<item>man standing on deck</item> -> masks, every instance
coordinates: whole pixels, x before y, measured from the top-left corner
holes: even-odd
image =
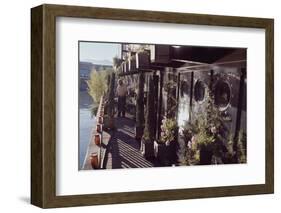
[[[125,117],[126,100],[126,96],[128,92],[127,87],[120,78],[118,81],[117,91],[118,101],[118,117],[120,117],[122,113],[122,117]]]

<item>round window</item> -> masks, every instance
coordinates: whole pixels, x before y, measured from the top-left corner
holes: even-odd
[[[186,81],[181,81],[180,90],[180,94],[182,98],[184,95],[184,94],[188,94],[188,85]]]
[[[215,104],[220,108],[226,108],[230,101],[230,97],[231,93],[229,84],[225,82],[218,82],[215,88]]]
[[[202,81],[198,80],[195,84],[194,89],[194,97],[196,101],[203,101],[205,96],[205,85]]]

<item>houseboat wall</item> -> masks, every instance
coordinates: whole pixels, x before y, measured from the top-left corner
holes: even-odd
[[[214,96],[210,96],[219,110],[221,114],[228,131],[233,137],[237,135],[240,130],[246,131],[246,76],[242,73],[245,73],[245,68],[238,67],[213,67],[213,69],[206,71],[206,70],[183,73],[180,76],[180,83],[178,103],[178,120],[179,126],[183,125],[187,122],[194,122],[202,113],[206,113],[208,90],[210,87]]]

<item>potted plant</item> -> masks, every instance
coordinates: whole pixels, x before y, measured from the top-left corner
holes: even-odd
[[[182,147],[183,156],[181,156],[182,158],[182,163],[185,165],[195,165],[199,164],[200,159],[199,150],[196,143],[195,136],[197,130],[196,126],[189,122],[186,122],[182,127],[180,133],[180,135],[183,140],[183,145],[182,143],[183,149]]]
[[[150,159],[154,157],[154,152],[153,141],[150,139],[149,134],[149,133],[146,128],[144,131],[144,133],[141,140],[141,147],[140,149],[142,154],[146,159]]]
[[[215,139],[214,137],[207,129],[203,130],[201,129],[195,137],[194,140],[198,149],[199,149],[199,164],[202,165],[210,165],[212,162],[213,150],[213,146]]]
[[[139,69],[149,69],[150,65],[150,54],[149,52],[145,50],[142,50],[136,53],[136,68]]]
[[[115,73],[111,73],[110,79],[109,82],[110,82],[107,96],[107,100],[105,106],[106,111],[106,115],[104,115],[104,128],[107,129],[114,129],[115,125],[114,124],[114,99],[115,95],[114,91],[115,83]]]
[[[92,153],[91,152],[90,159],[91,165],[93,169],[99,169],[99,162],[98,153],[96,152]]]
[[[101,133],[102,133],[102,124],[97,124],[96,127],[96,132]]]
[[[95,145],[100,146],[101,144],[101,134],[98,133],[94,135],[94,141]]]
[[[175,163],[177,157],[176,156],[176,141],[177,131],[178,129],[176,120],[171,118],[166,118],[162,120],[161,131],[161,136],[159,140],[154,142],[155,152],[156,156],[160,163],[167,164]]]
[[[154,155],[155,157],[161,165],[166,165],[168,164],[167,151],[167,147],[165,141],[161,140],[161,137],[159,140],[155,140],[154,143]]]
[[[135,53],[131,53],[131,54],[128,60],[128,70],[131,72],[136,71],[136,58]]]
[[[246,149],[247,145],[246,134],[243,130],[240,130],[239,133],[237,145],[237,157],[238,163],[247,163],[247,153]]]
[[[121,69],[123,73],[127,73],[129,70],[129,60],[127,56],[122,63],[121,65]]]
[[[153,158],[154,156],[154,143],[156,127],[155,112],[155,93],[154,89],[153,76],[149,76],[148,87],[148,94],[146,108],[145,125],[144,134],[141,141],[141,147],[143,155],[147,158]]]
[[[195,141],[197,148],[199,151],[200,164],[203,165],[217,164],[224,163],[224,158],[227,153],[227,148],[225,145],[226,138],[224,138],[228,135],[228,131],[225,125],[221,113],[217,107],[214,102],[214,95],[212,91],[212,87],[211,84],[207,91],[206,102],[205,100],[206,108],[206,112],[200,115],[195,122],[195,124],[197,127],[197,132],[195,136]]]

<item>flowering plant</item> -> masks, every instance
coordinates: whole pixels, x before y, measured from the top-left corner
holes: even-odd
[[[161,137],[159,142],[168,144],[175,140],[176,136],[177,126],[177,121],[176,123],[175,119],[170,119],[166,118],[162,120],[161,131]]]

